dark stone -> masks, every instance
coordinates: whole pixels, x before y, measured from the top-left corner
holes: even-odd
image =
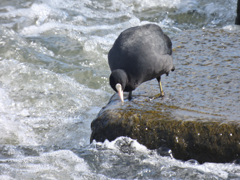
[[[236,25],[240,25],[240,0],[238,0],[237,5],[237,15],[235,21],[235,23]]]
[[[114,98],[119,98],[116,96],[111,99],[109,104],[101,110],[97,118],[93,121],[91,126],[92,130],[91,141],[94,139],[97,141],[103,142],[106,138],[110,141],[121,136],[127,136],[133,139],[137,139],[139,143],[143,144],[150,149],[157,149],[160,147],[169,147],[172,151],[173,157],[184,160],[194,159],[201,163],[206,162],[230,162],[239,158],[240,156],[240,126],[236,123],[230,123],[193,121],[173,120],[169,114],[161,111],[163,104],[157,103],[153,103],[157,108],[156,110],[140,109],[135,109],[130,105],[112,109],[110,106]],[[143,103],[138,105],[144,107]],[[150,103],[146,103],[147,107]]]
[[[91,142],[94,140],[102,142],[106,139],[110,141],[121,136],[127,136],[136,140],[150,149],[160,149],[160,154],[167,155],[165,149],[170,149],[174,158],[184,160],[194,159],[200,163],[207,162],[230,162],[237,161],[240,157],[240,115],[237,111],[239,104],[239,79],[240,75],[237,69],[239,56],[232,53],[239,52],[239,46],[235,43],[239,41],[238,31],[229,33],[220,29],[214,29],[212,30],[206,30],[188,31],[181,33],[173,39],[175,45],[174,56],[177,57],[176,74],[172,73],[169,77],[163,77],[163,87],[166,95],[162,98],[158,97],[159,90],[157,80],[149,81],[143,84],[133,92],[133,98],[130,102],[125,98],[125,102],[122,106],[117,94],[114,95],[106,106],[102,108],[97,117],[91,124],[92,131],[91,138]],[[229,66],[230,63],[236,63],[232,66]]]

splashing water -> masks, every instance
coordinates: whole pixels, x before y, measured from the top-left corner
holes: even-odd
[[[150,150],[136,141],[125,137],[121,137],[112,142],[96,143],[89,144],[90,132],[90,124],[100,110],[107,102],[113,93],[108,84],[108,77],[110,72],[107,62],[107,54],[114,41],[121,31],[129,27],[149,23],[155,23],[160,25],[169,36],[174,37],[183,30],[194,30],[204,28],[222,28],[230,32],[238,29],[233,26],[237,1],[218,1],[176,0],[172,1],[162,0],[119,0],[98,0],[94,1],[84,0],[79,1],[69,0],[40,0],[23,0],[15,2],[6,0],[2,0],[0,4],[0,138],[0,179],[123,179],[229,179],[240,178],[240,169],[238,163],[229,163],[223,164],[211,163],[199,164],[194,160],[186,162],[179,161],[167,156],[160,156],[157,150]],[[239,53],[235,52],[234,57],[240,57]],[[180,64],[189,63],[183,60]]]

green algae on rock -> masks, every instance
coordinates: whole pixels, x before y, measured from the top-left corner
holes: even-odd
[[[102,142],[106,139],[111,140],[121,136],[127,136],[133,139],[137,139],[139,143],[143,144],[150,149],[157,149],[160,147],[167,147],[171,149],[174,157],[181,160],[195,159],[201,162],[230,162],[240,157],[240,143],[239,139],[240,135],[240,128],[239,124],[233,122],[231,123],[225,123],[214,121],[187,121],[171,119],[173,118],[169,112],[164,112],[164,106],[160,112],[161,107],[158,103],[148,102],[144,105],[148,107],[148,103],[154,104],[157,106],[156,110],[145,110],[139,102],[140,109],[132,109],[132,102],[127,102],[128,105],[113,109],[109,106],[119,98],[116,96],[110,100],[110,104],[103,108],[96,119],[92,123],[92,132],[91,141],[94,139]],[[134,105],[138,104],[138,101],[134,100]]]

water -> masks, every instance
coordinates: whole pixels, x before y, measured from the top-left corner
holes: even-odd
[[[113,92],[108,84],[108,77],[110,73],[107,62],[107,54],[114,41],[121,31],[129,27],[150,22],[158,23],[168,35],[175,40],[174,48],[178,48],[180,42],[185,40],[177,36],[185,30],[191,30],[197,37],[199,30],[216,28],[220,31],[226,31],[234,34],[239,33],[237,27],[230,25],[234,23],[237,0],[205,1],[187,0],[183,1],[177,0],[172,1],[164,0],[119,0],[100,0],[96,1],[84,0],[79,1],[69,0],[25,0],[17,1],[1,0],[0,5],[0,143],[0,179],[137,179],[240,179],[240,166],[235,163],[227,163],[223,164],[211,163],[198,164],[195,160],[184,162],[167,157],[160,156],[157,151],[149,150],[134,140],[121,137],[112,142],[96,143],[88,144],[91,132],[90,124],[101,108],[107,103]],[[236,75],[231,89],[226,90],[235,94],[234,99],[229,96],[223,96],[226,100],[230,99],[232,103],[226,103],[236,109],[229,111],[235,115],[230,120],[239,120],[239,115],[236,110],[239,104],[239,77],[239,71],[235,70]],[[175,87],[180,88],[177,76],[173,75],[167,82],[177,82],[176,86],[168,87],[170,95],[177,97],[180,91],[174,91]],[[186,65],[190,63],[187,59],[176,62],[180,68],[178,74],[184,74],[183,69],[192,67]],[[202,94],[193,98],[185,94],[185,100],[193,104],[202,98]],[[220,109],[210,109],[214,114],[219,113],[225,105],[219,105]],[[202,76],[208,66],[207,62],[200,70]],[[239,59],[239,52],[233,52],[233,58]],[[239,63],[229,69],[239,69]],[[180,108],[189,104],[179,103]],[[200,105],[202,112],[206,104]],[[209,76],[209,83],[215,82]],[[196,68],[197,63],[191,65]]]

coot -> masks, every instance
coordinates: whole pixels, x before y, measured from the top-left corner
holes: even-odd
[[[152,24],[145,24],[147,25],[133,27],[126,30],[122,32],[116,40],[108,55],[108,61],[111,71],[112,71],[109,79],[112,89],[118,92],[120,98],[123,104],[124,100],[123,95],[123,91],[129,92],[128,100],[132,100],[132,91],[136,89],[140,84],[151,79],[156,78],[159,83],[160,91],[160,96],[164,95],[161,84],[161,75],[166,74],[167,76],[171,70],[172,72],[175,68],[173,64],[172,55],[172,43],[170,39],[167,35],[163,33],[162,29],[158,25]]]

